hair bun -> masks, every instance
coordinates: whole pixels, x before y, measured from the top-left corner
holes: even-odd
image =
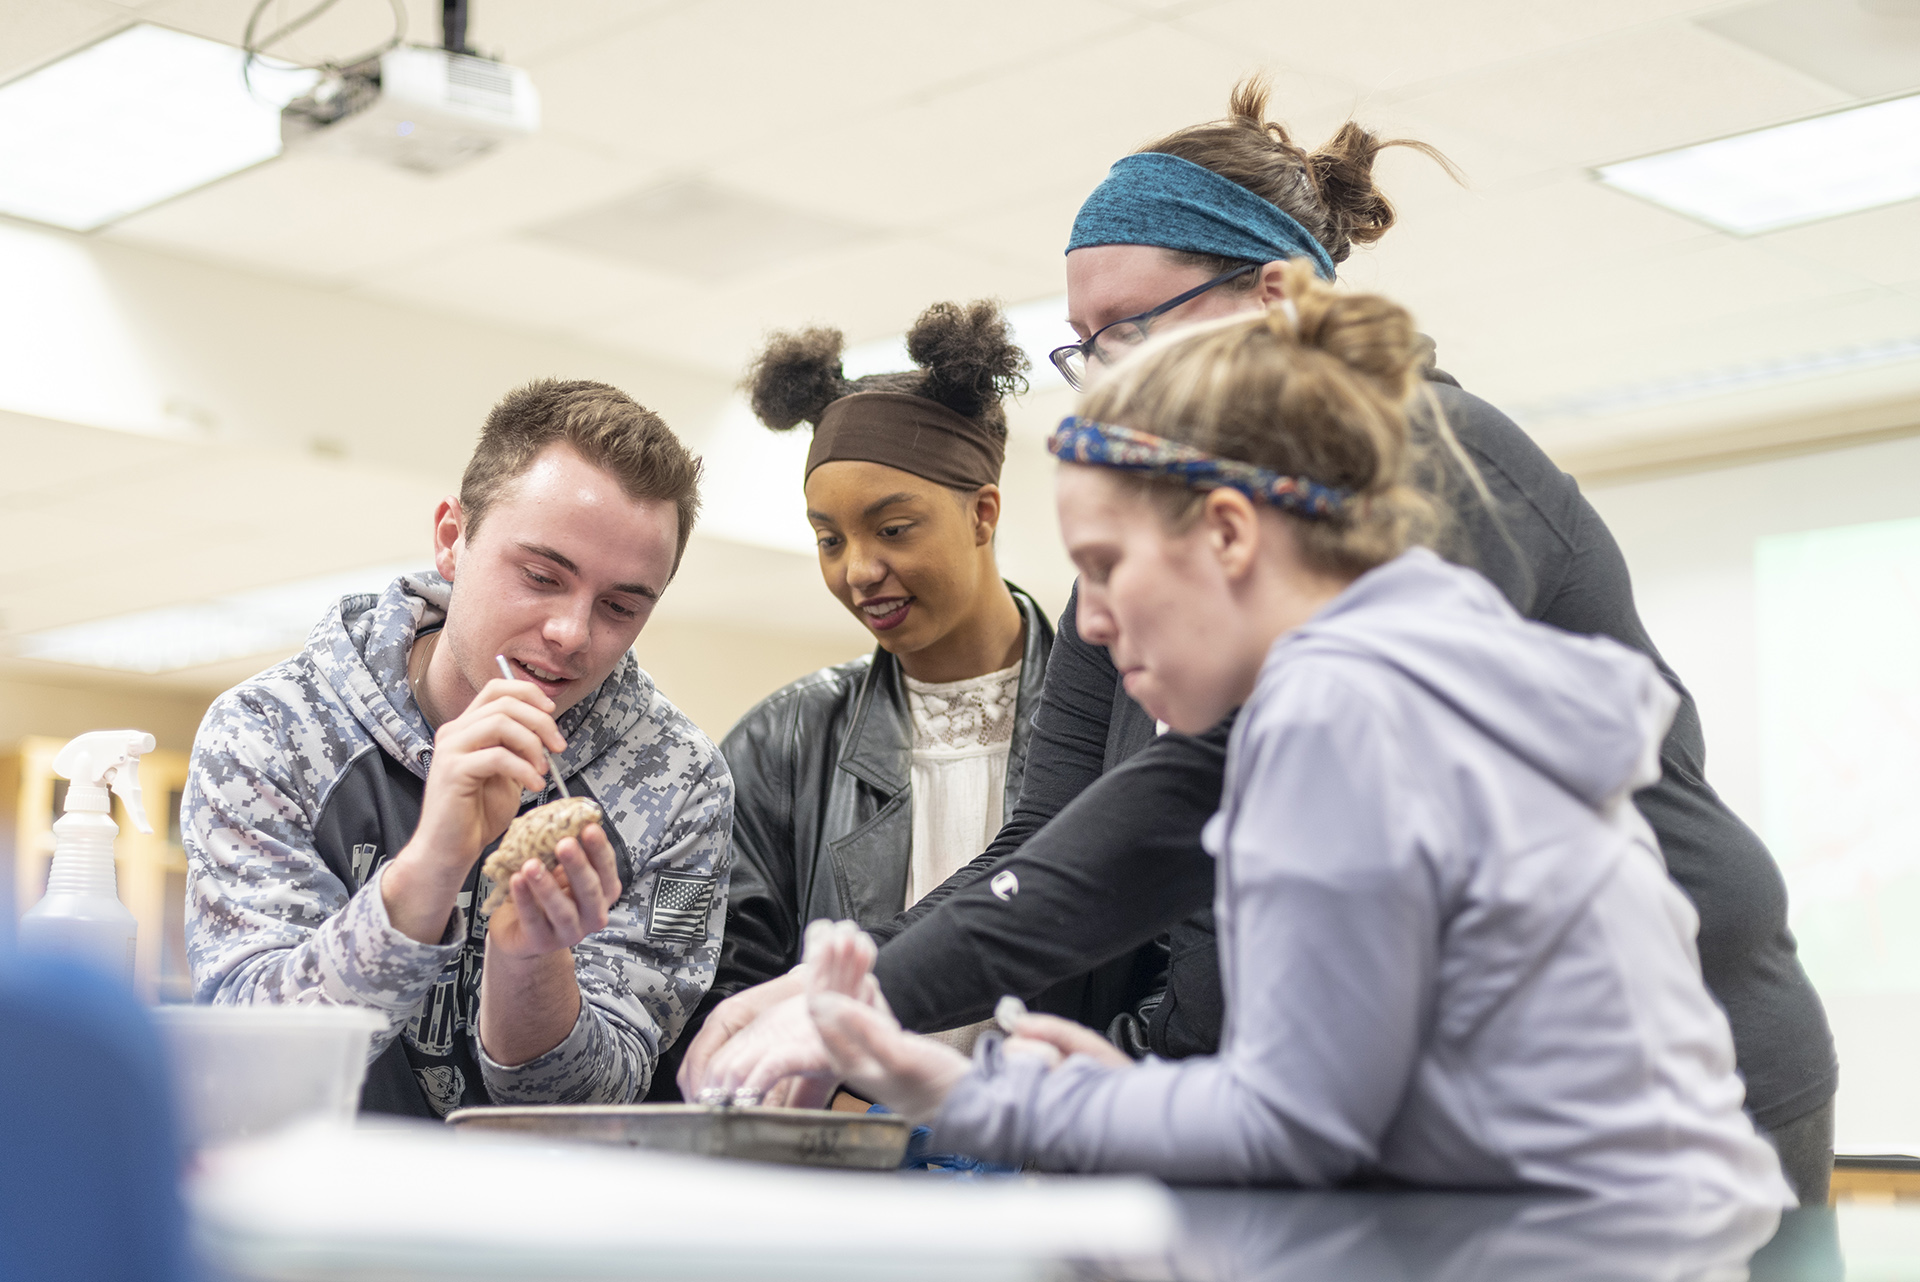
[[[1300,347],[1320,350],[1371,382],[1393,402],[1403,401],[1410,395],[1424,355],[1421,338],[1407,309],[1378,294],[1340,292],[1319,279],[1306,260],[1296,260],[1287,265],[1283,286],[1286,298],[1293,302],[1298,319],[1294,327]]]
[[[1394,223],[1394,208],[1374,184],[1373,167],[1380,152],[1389,147],[1409,147],[1434,160],[1457,182],[1461,175],[1437,149],[1413,139],[1385,139],[1349,120],[1321,147],[1310,153],[1295,143],[1285,125],[1266,119],[1271,88],[1263,75],[1245,78],[1232,90],[1227,118],[1182,129],[1140,149],[1182,157],[1250,190],[1291,216],[1319,241],[1334,262],[1344,262],[1355,244],[1369,244],[1381,238]]]
[[[1006,397],[1026,390],[1025,374],[1030,361],[1014,339],[1011,325],[997,305],[985,299],[964,304],[947,302],[933,304],[921,314],[907,334],[908,356],[926,372],[920,394],[970,418],[978,418]]]
[[[983,300],[970,303],[935,303],[922,313],[907,334],[907,353],[920,369],[846,379],[842,361],[844,337],[838,329],[818,328],[773,333],[743,380],[755,415],[769,428],[782,431],[817,422],[831,403],[852,393],[878,391],[902,393],[928,398],[1002,435],[1006,424],[1000,400],[1025,389],[1028,359],[1013,337],[1011,326],[995,303]]]
[[[753,412],[765,426],[778,431],[790,430],[802,423],[816,423],[828,405],[853,390],[842,371],[843,333],[830,327],[773,333],[749,370],[743,384],[749,392]]]

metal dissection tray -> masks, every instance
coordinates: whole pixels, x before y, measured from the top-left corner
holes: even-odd
[[[660,1151],[807,1166],[879,1170],[896,1168],[906,1152],[911,1126],[904,1118],[892,1115],[754,1106],[716,1106],[685,1104],[642,1104],[634,1105],[564,1105],[464,1108],[447,1115],[447,1124],[465,1129],[627,1146]]]

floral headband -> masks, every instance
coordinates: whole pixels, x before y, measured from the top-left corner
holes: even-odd
[[[1182,443],[1141,431],[1069,415],[1050,436],[1047,448],[1060,460],[1173,479],[1195,489],[1231,488],[1254,500],[1309,519],[1329,519],[1339,514],[1352,495],[1304,477],[1286,476],[1244,461],[1216,457]]]

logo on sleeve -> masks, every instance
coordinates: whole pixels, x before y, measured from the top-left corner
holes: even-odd
[[[647,927],[647,938],[652,941],[673,941],[696,943],[704,941],[717,877],[664,872],[657,879]]]
[[[1019,882],[1016,874],[1010,870],[1002,870],[994,875],[989,882],[989,890],[1002,901],[1008,901],[1019,892]]]

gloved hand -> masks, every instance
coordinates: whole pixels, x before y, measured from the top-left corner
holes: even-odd
[[[1017,997],[1004,996],[996,1007],[995,1021],[1007,1035],[1002,1053],[1009,1056],[1032,1055],[1047,1063],[1049,1070],[1058,1066],[1070,1055],[1086,1056],[1105,1068],[1130,1068],[1135,1060],[1093,1029],[1051,1014],[1029,1012]]]
[[[695,1101],[710,1079],[712,1063],[733,1039],[750,1028],[758,1017],[787,998],[806,994],[805,972],[803,963],[784,975],[741,991],[715,1006],[684,1054],[676,1079],[684,1100]]]
[[[871,939],[852,922],[816,923],[809,928],[807,958],[809,965],[807,1007],[834,1073],[863,1097],[878,1102],[920,1124],[936,1117],[954,1085],[969,1072],[970,1060],[942,1042],[904,1031],[882,998],[870,972],[877,951]]]
[[[807,1008],[808,995],[802,992],[773,1004],[727,1042],[707,1063],[705,1074],[686,1098],[702,1103],[768,1104],[791,1107],[824,1107],[838,1082]]]
[[[802,962],[784,977],[759,987],[767,990],[779,985],[780,998],[760,1009],[744,1027],[737,1028],[701,1065],[693,1062],[694,1046],[682,1068],[682,1089],[684,1097],[702,1103],[731,1103],[820,1108],[831,1100],[838,1080],[807,1008],[807,989],[817,965],[818,941],[835,931],[835,923],[819,919],[808,926]],[[846,980],[861,1003],[884,1007],[884,1000],[870,970],[876,951],[870,938],[846,922],[865,947],[859,976]],[[716,1016],[728,1008],[725,1002],[714,1011]]]

